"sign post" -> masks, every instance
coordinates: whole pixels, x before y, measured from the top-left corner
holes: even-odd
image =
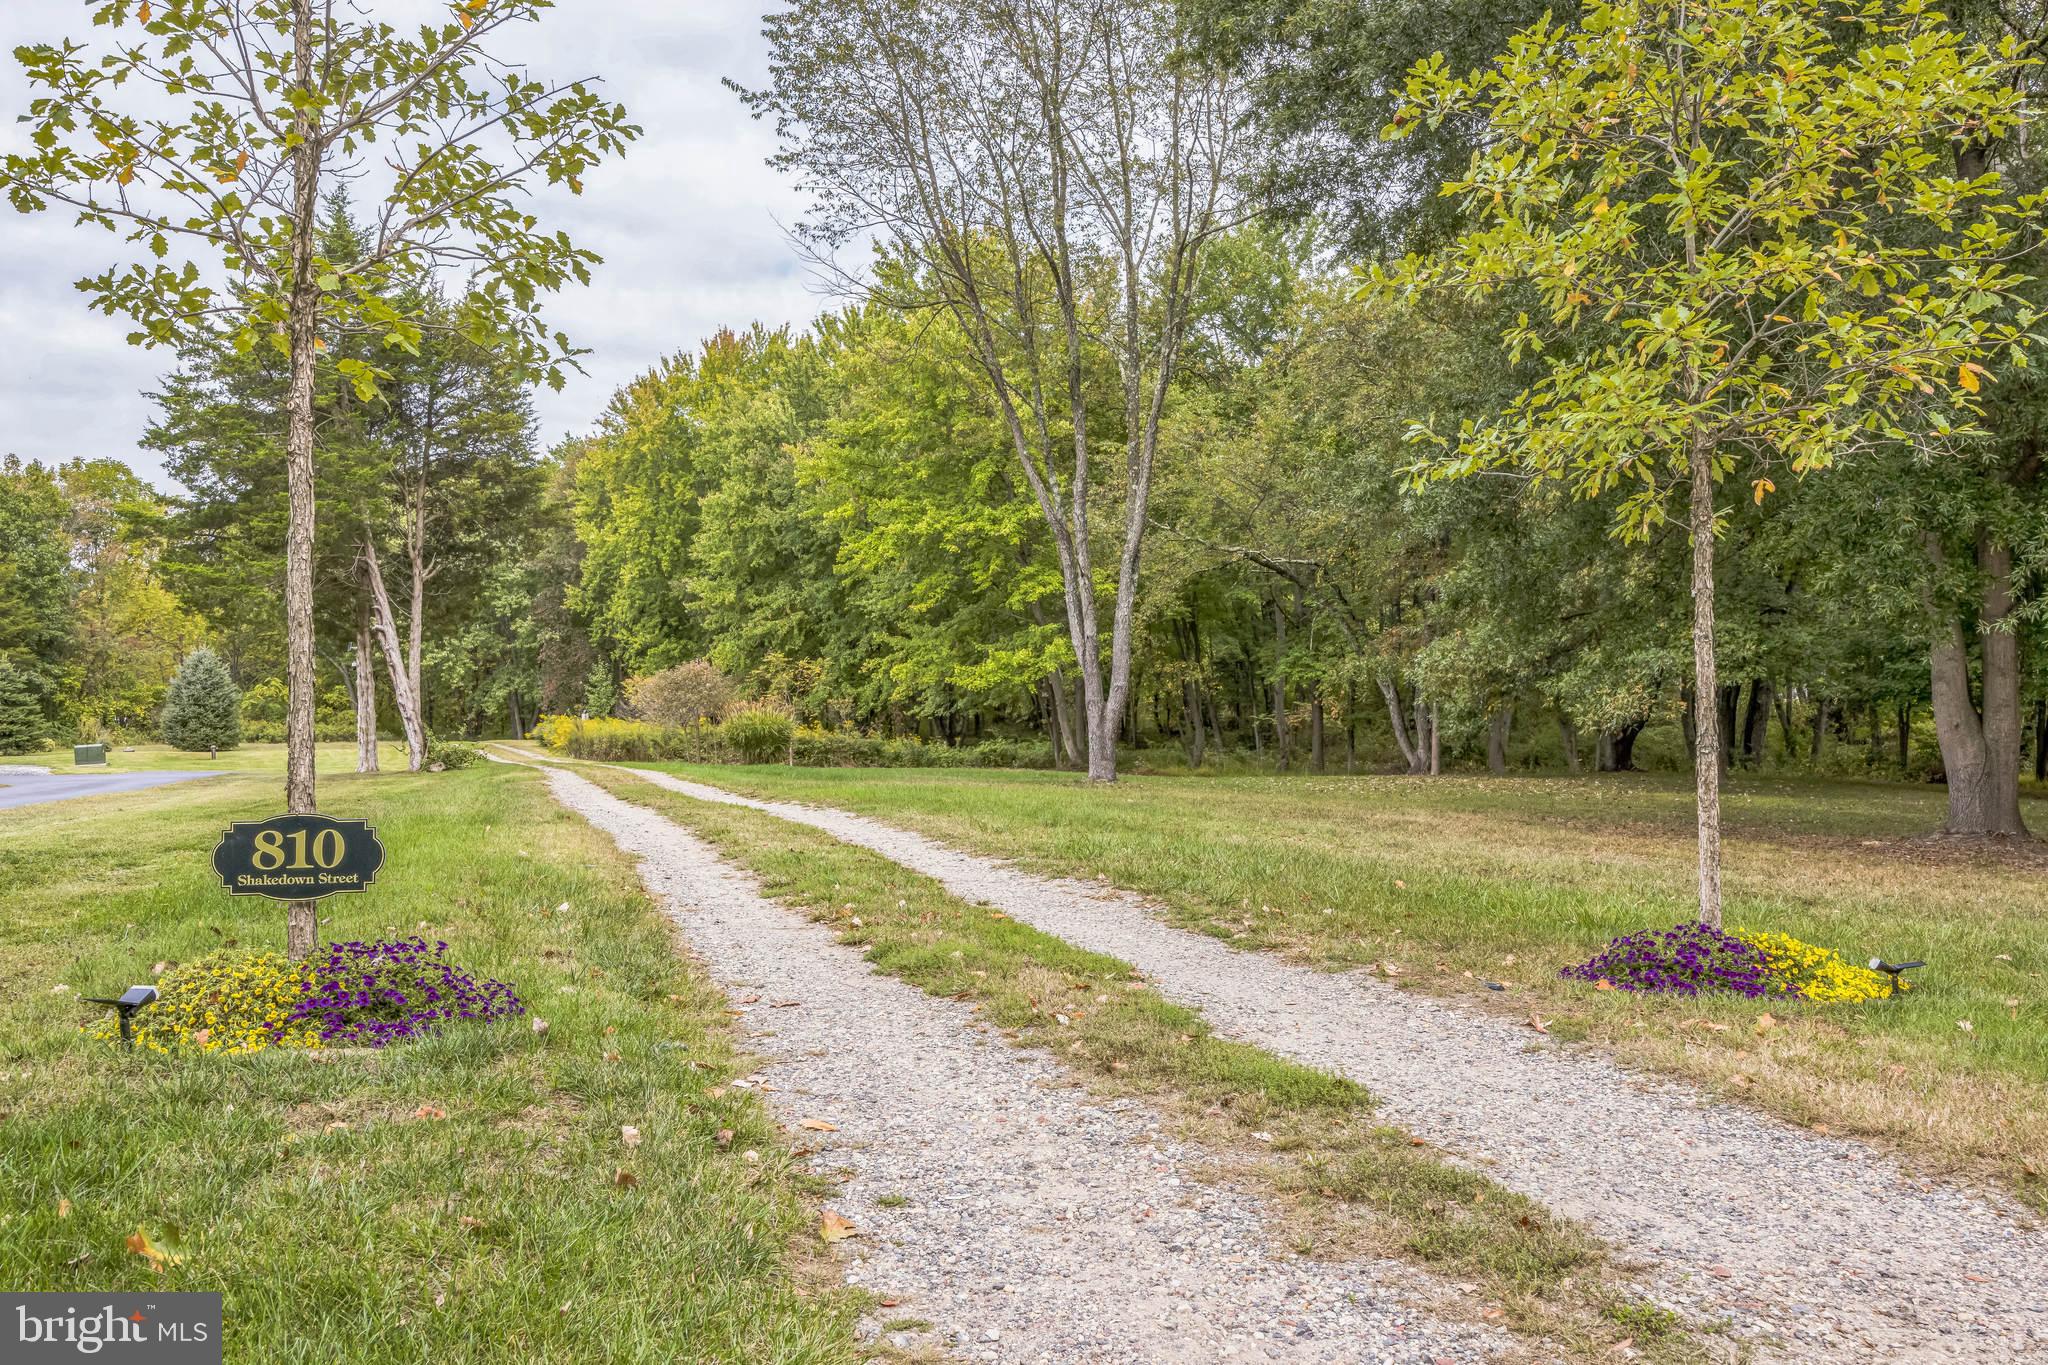
[[[233,895],[257,895],[284,901],[311,901],[338,893],[364,890],[372,884],[385,859],[383,846],[366,820],[340,819],[314,814],[286,814],[260,821],[232,823],[213,852],[213,865],[224,887]]]

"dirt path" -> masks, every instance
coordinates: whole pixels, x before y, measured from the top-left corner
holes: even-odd
[[[546,769],[553,795],[640,858],[641,877],[739,1008],[767,1065],[743,1084],[758,1085],[780,1118],[816,1147],[815,1168],[844,1180],[827,1206],[853,1220],[859,1235],[839,1243],[849,1280],[895,1302],[869,1319],[897,1345],[938,1344],[960,1359],[1022,1361],[1473,1362],[1511,1347],[1502,1330],[1438,1323],[1414,1306],[1444,1288],[1399,1262],[1309,1263],[1270,1246],[1256,1199],[1191,1175],[1204,1156],[1176,1145],[1138,1103],[1093,1101],[1047,1056],[1007,1046],[964,1005],[935,998],[872,969],[826,927],[759,895],[755,882],[678,825],[559,768]],[[805,1118],[836,1125],[836,1132],[801,1129]]]
[[[1400,992],[1362,974],[1328,975],[1169,925],[1140,896],[1074,881],[1041,877],[851,813],[748,798],[665,774],[633,769],[650,782],[699,799],[737,804],[815,827],[936,879],[957,897],[993,906],[1060,939],[1134,963],[1170,998],[1200,1008],[1218,1032],[1362,1082],[1381,1099],[1385,1117],[1481,1165],[1498,1180],[1586,1223],[1626,1253],[1650,1264],[1645,1290],[1697,1321],[1727,1320],[1738,1337],[1774,1345],[1766,1354],[1792,1360],[2005,1361],[2048,1357],[2048,1235],[2006,1200],[1915,1177],[1861,1142],[1817,1136],[1671,1082],[1624,1070],[1595,1052],[1545,1042],[1527,1028]]]

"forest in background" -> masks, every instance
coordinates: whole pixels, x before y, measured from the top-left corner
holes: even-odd
[[[1451,251],[1477,217],[1469,196],[1439,194],[1470,162],[1481,126],[1455,118],[1400,140],[1382,136],[1414,95],[1406,73],[1448,41],[1452,70],[1493,62],[1541,6],[1210,0],[1156,15],[1109,87],[1075,91],[1075,118],[1131,111],[1206,158],[1152,184],[1160,231],[1142,239],[1108,214],[1052,252],[999,212],[949,238],[903,207],[857,234],[829,191],[800,241],[825,271],[866,252],[855,296],[802,331],[740,325],[666,358],[616,395],[590,435],[540,451],[520,374],[504,356],[437,331],[365,400],[329,367],[316,394],[320,517],[315,550],[321,733],[523,734],[541,714],[631,714],[631,681],[697,659],[808,725],[962,745],[1028,737],[1061,765],[1083,767],[1106,733],[1160,761],[1331,771],[1688,766],[1698,708],[1713,705],[1726,764],[1930,778],[1948,766],[1936,730],[2009,727],[2019,772],[2048,768],[2048,653],[2042,646],[2048,504],[2039,487],[2044,396],[2030,369],[1985,369],[1980,432],[1939,446],[1882,441],[1823,474],[1725,486],[1716,575],[1721,686],[1694,696],[1689,536],[1676,518],[1620,538],[1610,501],[1512,470],[1448,482],[1418,478],[1417,423],[1449,430],[1504,413],[1561,352],[1606,344],[1601,328],[1556,328],[1549,351],[1510,358],[1500,340],[1540,299],[1528,284],[1475,292],[1361,290],[1361,267]],[[108,461],[8,466],[0,483],[0,647],[11,687],[32,693],[56,736],[148,734],[177,658],[202,639],[218,648],[251,701],[252,738],[283,722],[284,362],[270,353],[193,346],[163,383],[148,439],[184,492],[162,496]],[[972,43],[886,29],[880,8],[798,6],[770,21],[776,84],[745,98],[792,129],[788,166],[812,185],[886,181],[853,123],[816,104],[895,43],[964,62]],[[1087,166],[1043,161],[1020,132],[973,174],[1015,190],[1026,221]],[[1941,152],[2002,173],[2007,198],[2039,181],[2038,150],[2018,134]],[[995,87],[931,99],[965,129],[1002,102]],[[1129,614],[1084,661],[1072,588],[1088,610]],[[343,259],[358,227],[339,198],[325,216],[323,253]],[[2007,37],[2002,11],[1960,6],[1953,20],[1973,40]],[[863,25],[867,48],[833,72],[833,25]],[[449,308],[422,277],[402,308]],[[372,342],[337,328],[329,359]],[[961,285],[1005,283],[961,308]]]

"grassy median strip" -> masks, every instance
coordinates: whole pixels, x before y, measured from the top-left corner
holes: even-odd
[[[1369,966],[1401,985],[1542,1019],[1554,1037],[1594,1042],[1801,1123],[1887,1141],[1933,1170],[1997,1178],[2034,1206],[2048,1211],[2048,1024],[2048,846],[1966,844],[1923,837],[1942,819],[1938,788],[1738,776],[1728,796],[1728,923],[1790,933],[1859,962],[1872,955],[1929,961],[1909,996],[1855,1006],[1630,995],[1557,979],[1558,968],[1587,959],[1614,935],[1675,924],[1692,913],[1692,796],[1683,774],[1548,778],[1140,777],[1094,788],[1065,773],[838,770],[653,765],[746,794],[835,805],[1058,874],[1096,877],[1156,896],[1185,927],[1320,966]],[[2048,806],[2028,802],[2035,825],[2048,828]]]
[[[1316,1255],[1371,1251],[1414,1259],[1450,1279],[1478,1282],[1512,1324],[1575,1351],[1596,1352],[1635,1332],[1616,1321],[1603,1248],[1588,1232],[1374,1119],[1371,1095],[1352,1083],[1213,1035],[1198,1012],[1162,999],[1127,962],[1075,947],[997,912],[950,896],[936,881],[817,831],[742,808],[703,802],[655,786],[625,770],[578,764],[577,773],[690,829],[758,876],[766,892],[828,924],[879,967],[932,994],[972,1001],[986,1020],[1019,1044],[1047,1049],[1103,1093],[1143,1097],[1219,1153],[1219,1165],[1263,1181],[1290,1206],[1297,1250]],[[1690,1349],[1681,1334],[1669,1334],[1661,1353],[1679,1359]]]
[[[100,1011],[78,1000],[149,979],[155,962],[188,960],[223,946],[281,947],[283,908],[218,889],[207,856],[228,820],[269,816],[279,806],[276,777],[250,774],[119,798],[0,811],[0,1264],[11,1290],[212,1290],[224,1294],[227,1359],[237,1362],[735,1361],[846,1362],[862,1357],[851,1332],[858,1305],[816,1262],[808,1179],[757,1098],[721,1083],[750,1069],[727,1026],[722,996],[675,951],[671,930],[613,844],[553,803],[536,773],[494,766],[440,774],[322,778],[323,807],[376,825],[389,857],[373,890],[322,902],[327,938],[446,938],[455,962],[514,984],[534,1017],[467,1028],[377,1052],[264,1052],[244,1057],[126,1055],[79,1032]],[[157,1271],[127,1243],[139,1231],[176,1258]]]

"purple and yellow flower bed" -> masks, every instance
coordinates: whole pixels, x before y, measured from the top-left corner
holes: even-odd
[[[159,1000],[135,1019],[136,1046],[161,1053],[182,1050],[240,1054],[272,1048],[379,1047],[415,1040],[455,1023],[501,1019],[525,1013],[515,990],[501,981],[480,980],[447,959],[447,943],[410,939],[333,943],[324,957],[293,964],[276,953],[224,951],[172,968],[159,980]],[[87,1031],[106,1042],[118,1039],[118,1027],[111,1015]]]
[[[1753,999],[1800,1000],[1812,1003],[1859,1003],[1888,996],[1891,984],[1880,972],[1846,962],[1834,951],[1783,934],[1737,929],[1725,932],[1694,921],[1662,931],[1648,930],[1615,938],[1589,961],[1562,969],[1561,977],[1588,981],[1604,989],[1691,996],[1720,992]]]

